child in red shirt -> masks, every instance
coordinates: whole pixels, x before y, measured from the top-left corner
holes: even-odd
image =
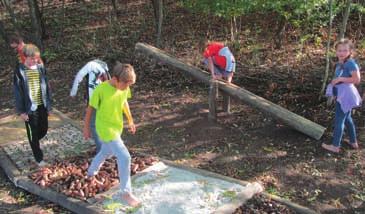
[[[24,64],[25,62],[26,57],[25,56],[23,53],[23,49],[26,44],[24,43],[23,38],[17,35],[13,36],[12,36],[10,40],[10,44],[11,48],[12,48],[16,51],[18,58],[20,64]],[[43,62],[40,56],[37,56],[37,63],[39,64],[43,64]]]
[[[235,69],[236,64],[235,63],[235,59],[228,47],[224,46],[224,44],[219,42],[210,42],[212,43],[208,43],[206,48],[203,54],[204,58],[204,63],[206,64],[212,75],[213,79],[224,79],[228,81],[230,83],[232,80]]]

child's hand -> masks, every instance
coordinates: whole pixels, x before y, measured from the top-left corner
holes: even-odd
[[[340,81],[341,83],[340,78],[335,78],[337,79],[333,79],[331,82],[332,85],[335,85],[339,83]]]
[[[84,139],[86,140],[90,139],[91,135],[89,126],[84,126],[83,133]]]
[[[26,113],[22,113],[21,115],[20,113],[20,116],[23,120],[27,122],[28,120],[29,122],[29,118],[27,114]]]
[[[129,127],[129,132],[133,134],[135,134],[136,130],[135,124],[130,124]]]

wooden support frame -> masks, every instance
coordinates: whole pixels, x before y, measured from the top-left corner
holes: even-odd
[[[324,133],[325,129],[324,127],[309,120],[286,109],[265,99],[261,97],[256,95],[249,91],[236,85],[218,80],[218,88],[229,95],[229,96],[234,97],[255,108],[281,121],[285,124],[295,129],[300,132],[305,134],[317,140],[321,138]],[[179,60],[165,52],[157,48],[147,44],[141,43],[136,43],[135,50],[142,53],[153,57],[169,65],[179,69],[192,76],[196,79],[206,84],[210,84],[210,77],[209,73],[187,63],[185,63]]]
[[[209,95],[208,99],[209,107],[209,114],[208,116],[209,120],[215,121],[217,118],[217,107],[218,89],[218,83],[216,80],[212,80],[210,83]]]

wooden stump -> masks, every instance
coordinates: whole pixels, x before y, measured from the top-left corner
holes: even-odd
[[[217,116],[217,106],[218,88],[218,82],[215,80],[211,80],[210,82],[209,95],[208,99],[209,107],[209,112],[208,119],[214,121],[216,120]]]

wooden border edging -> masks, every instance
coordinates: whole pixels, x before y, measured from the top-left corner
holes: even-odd
[[[217,81],[219,89],[231,96],[235,97],[244,102],[259,110],[268,114],[280,120],[287,125],[317,140],[321,138],[326,128],[309,120],[286,109],[263,98],[256,95],[249,91],[239,87],[237,85],[231,84],[221,81]],[[184,71],[188,74],[192,76],[196,79],[204,83],[209,85],[210,79],[209,73],[189,64],[183,62],[177,59],[165,52],[153,46],[143,43],[137,43],[135,46],[135,50],[139,52],[153,57],[169,65],[177,68]]]
[[[279,202],[289,207],[299,213],[304,214],[316,214],[319,212],[316,212],[306,207],[299,205],[288,200],[282,198],[278,196],[270,194],[266,192],[263,192],[262,194],[267,197],[271,199]]]
[[[8,157],[6,153],[3,150],[1,146],[0,149],[0,165],[9,179],[15,184],[16,184],[18,179],[21,175],[21,173],[20,172]]]
[[[0,149],[0,165],[5,172],[9,178],[15,185],[17,187],[19,187],[29,192],[41,197],[45,199],[53,202],[73,212],[83,214],[85,213],[90,214],[94,214],[105,213],[97,207],[77,199],[71,198],[63,194],[49,188],[42,188],[26,176],[20,174],[20,172],[1,148]]]
[[[33,181],[27,178],[23,179],[19,179],[17,183],[17,186],[22,188],[27,191],[37,195],[46,199],[62,206],[70,210],[71,211],[82,214],[86,213],[89,214],[96,214],[103,213],[103,211],[98,209],[96,206],[93,206],[77,199],[72,198],[65,195],[57,192],[49,188],[42,188],[38,185],[33,183]]]

